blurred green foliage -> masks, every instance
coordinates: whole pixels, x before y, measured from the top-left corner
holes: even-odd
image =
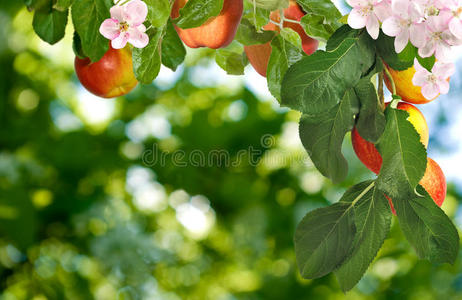
[[[226,83],[214,82],[208,70],[210,51],[195,51],[188,54],[187,64],[199,66],[183,68],[172,76],[179,76],[174,80],[158,80],[152,85],[140,86],[126,97],[104,101],[83,92],[74,74],[70,36],[52,48],[41,41],[32,33],[32,18],[19,1],[1,1],[0,9],[0,299],[347,299],[462,299],[462,259],[453,266],[439,266],[418,260],[395,224],[378,257],[357,287],[346,295],[341,292],[332,274],[319,280],[302,280],[296,268],[292,239],[295,226],[307,211],[334,202],[353,183],[372,176],[355,158],[349,145],[345,146],[346,157],[352,162],[348,180],[337,187],[321,177],[307,158],[298,138],[297,128],[298,114],[274,108],[274,103],[260,100],[230,76]],[[443,208],[454,218],[459,197],[452,187]],[[207,160],[214,151],[227,151],[225,156]]]

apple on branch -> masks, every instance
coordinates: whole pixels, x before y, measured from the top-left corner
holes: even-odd
[[[99,61],[92,63],[89,58],[82,59],[78,57],[75,58],[75,70],[81,84],[90,92],[102,98],[111,98],[125,95],[135,88],[138,83],[136,79],[133,71],[132,56],[131,51],[128,46],[122,49],[114,49],[111,45],[109,49]]]
[[[228,46],[233,41],[243,14],[243,0],[224,0],[223,7],[219,15],[208,20],[202,25],[198,27],[185,29],[179,27],[175,25],[175,28],[180,38],[188,47],[193,48],[206,47],[214,49],[218,49]],[[178,18],[180,9],[185,6],[185,5],[188,0],[176,0],[173,5],[171,13],[171,18],[174,19]]]
[[[319,43],[318,41],[308,36],[300,24],[292,22],[291,21],[299,22],[305,14],[297,3],[291,0],[289,4],[289,7],[284,10],[284,18],[288,20],[283,22],[283,27],[291,28],[299,34],[301,38],[303,51],[309,56],[317,50]],[[259,74],[266,77],[268,63],[272,52],[271,45],[271,41],[264,44],[249,45],[243,46],[250,63]],[[279,32],[280,28],[275,24],[271,22],[263,27],[264,30]],[[280,23],[280,15],[279,11],[273,11],[270,16],[271,20],[276,23]]]
[[[438,164],[430,158],[427,158],[427,167],[424,176],[421,180],[420,183],[427,191],[438,206],[441,206],[444,201],[446,194],[446,180],[444,174]],[[370,170],[377,174],[379,173],[382,165],[382,158],[380,154],[373,143],[367,141],[360,136],[357,129],[354,128],[351,135],[353,148],[360,161]],[[429,135],[429,131],[427,123],[422,113],[416,107],[411,104],[400,102],[396,108],[407,111],[409,114],[408,120],[414,127],[420,136],[420,140],[425,147],[428,147]],[[386,197],[389,201],[392,210],[395,215],[396,213],[390,198]]]

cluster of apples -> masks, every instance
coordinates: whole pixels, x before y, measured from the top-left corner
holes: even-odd
[[[134,75],[130,48],[128,46],[122,49],[115,49],[110,45],[106,54],[98,62],[91,62],[89,58],[75,58],[75,67],[76,73],[82,85],[90,92],[100,97],[111,98],[125,95],[135,88],[138,83]],[[175,26],[176,31],[183,42],[190,48],[208,47],[214,49],[224,48],[233,41],[243,14],[243,0],[224,0],[222,11],[218,16],[211,18],[204,24],[195,28],[183,29]],[[270,42],[260,45],[245,46],[245,51],[250,63],[260,75],[265,76],[271,52],[271,46]],[[316,51],[318,47],[318,41],[307,36],[300,24],[284,21],[283,26],[295,30],[301,37],[303,49],[308,55]],[[290,20],[299,21],[305,14],[294,0],[290,0],[288,7],[284,11],[285,18]],[[179,16],[179,10],[185,5],[188,0],[176,0],[173,5],[170,18],[174,19]],[[265,30],[280,31],[279,27],[273,23],[269,23],[264,28]],[[270,13],[273,22],[280,22],[279,10]],[[275,1],[259,1],[257,5],[268,5]],[[282,2],[277,0],[277,4]]]
[[[403,71],[398,71],[386,66],[389,73],[395,84],[396,94],[406,101],[398,104],[397,108],[406,111],[409,115],[408,120],[414,127],[419,134],[421,143],[427,148],[429,140],[429,131],[427,123],[424,116],[418,108],[411,104],[424,104],[432,101],[425,98],[422,94],[421,87],[416,86],[412,83],[412,79],[417,70],[413,67]],[[427,158],[427,166],[425,174],[420,183],[433,199],[436,204],[441,207],[445,199],[447,190],[446,180],[443,172],[439,165],[431,158]],[[361,137],[356,129],[353,129],[351,136],[353,147],[356,154],[360,160],[368,169],[377,174],[379,173],[382,165],[382,158],[373,143],[367,141]],[[385,75],[385,82],[390,91],[392,91],[391,80]],[[391,200],[387,196],[393,213],[396,214]]]
[[[302,42],[302,50],[308,55],[310,55],[318,49],[319,42],[307,35],[301,25],[290,21],[300,21],[305,14],[305,13],[296,2],[291,0],[288,7],[284,11],[284,19],[288,21],[283,21],[283,27],[292,29],[299,34]],[[271,42],[266,42],[268,43],[245,46],[243,47],[250,63],[259,74],[266,77],[267,69],[268,64],[272,50],[271,46]],[[275,23],[280,23],[280,15],[279,11],[273,11],[270,16],[270,18],[274,23],[270,22],[262,28],[268,31],[274,31],[279,32],[280,28]]]
[[[98,61],[93,63],[88,59],[75,58],[75,67],[77,75],[82,85],[95,95],[106,98],[116,97],[129,93],[138,83],[133,72],[131,53],[130,48],[116,49],[110,47],[106,54]],[[233,41],[243,14],[243,0],[224,0],[222,11],[218,16],[211,18],[204,24],[196,28],[184,29],[175,26],[176,31],[183,42],[190,48],[206,47],[216,49],[226,47]],[[432,101],[425,98],[422,94],[421,87],[415,86],[411,80],[416,72],[414,67],[404,71],[397,71],[387,66],[389,73],[395,84],[396,92],[405,102],[399,103],[398,108],[408,112],[410,121],[420,135],[422,144],[427,148],[429,137],[428,126],[423,115],[413,104],[423,104]],[[282,26],[290,28],[297,32],[301,38],[303,51],[309,56],[318,49],[318,41],[308,36],[298,22],[305,14],[296,1],[290,0],[284,11]],[[437,205],[441,206],[446,196],[446,181],[442,170],[434,160],[429,157],[426,172],[420,183],[432,197]],[[355,128],[351,135],[354,149],[358,157],[367,168],[378,174],[382,164],[382,158],[374,145],[361,137]],[[271,53],[271,41],[264,44],[250,45],[244,47],[245,52],[251,64],[259,74],[266,77],[267,68]],[[280,28],[281,17],[278,9],[272,12],[270,16],[271,21],[262,29],[279,32]],[[173,20],[179,16],[179,10],[185,5],[188,0],[176,0],[172,8],[171,16]],[[385,76],[387,87],[392,90],[390,80]],[[391,209],[395,212],[391,201],[390,200]],[[268,5],[272,1],[262,3]],[[276,0],[278,5],[282,1]]]
[[[125,95],[135,88],[138,83],[133,71],[131,51],[128,46],[122,49],[114,49],[110,44],[109,49],[103,57],[98,62],[91,62],[89,58],[75,58],[75,67],[76,73],[81,83],[87,90],[96,95],[103,98],[111,98]],[[224,0],[223,8],[219,15],[210,19],[204,24],[197,28],[183,29],[175,26],[176,31],[183,42],[190,48],[207,47],[215,49],[226,47],[233,41],[243,13],[243,0]],[[186,4],[187,0],[176,0],[173,5],[171,13],[172,20],[179,16],[179,10]]]

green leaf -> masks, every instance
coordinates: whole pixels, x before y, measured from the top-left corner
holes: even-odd
[[[344,138],[346,133],[352,129],[354,125],[354,116],[358,111],[358,101],[353,89],[349,89],[344,95],[341,102],[323,116],[317,116],[303,115],[300,121],[300,137],[303,145],[307,151],[316,168],[325,176],[329,178],[335,183],[343,181],[347,175],[348,169],[348,164],[341,151]]]
[[[86,57],[82,50],[82,47],[80,38],[77,33],[77,32],[74,31],[73,38],[73,42],[72,47],[75,55],[80,58],[83,59]]]
[[[413,61],[415,58],[417,54],[417,48],[415,47],[409,42],[403,50],[402,52],[398,53],[398,58],[403,61]]]
[[[148,14],[147,19],[154,27],[158,27],[159,28],[165,26],[170,16],[171,6],[169,0],[144,0],[148,7]]]
[[[254,0],[256,7],[257,7],[273,11],[279,9],[284,9],[288,7],[289,5],[289,0]],[[253,0],[250,1],[253,2]]]
[[[383,159],[383,163],[377,181],[377,186],[391,198],[398,198],[413,192],[415,188],[423,176],[427,165],[426,150],[424,146],[420,141],[420,137],[412,124],[407,119],[410,115],[405,111],[393,108],[389,105],[385,111],[386,119],[387,123],[384,132],[377,145],[377,147]]]
[[[34,30],[39,37],[46,42],[52,45],[58,42],[64,37],[65,33],[65,29],[67,24],[68,14],[68,10],[62,11],[52,9],[51,11],[41,10],[36,10],[34,14],[33,22],[33,26]]]
[[[342,16],[342,15],[333,2],[329,0],[297,0],[297,2],[307,14],[313,14],[318,15],[325,16],[326,22],[330,23],[337,22]]]
[[[165,36],[163,37],[161,50],[162,64],[175,71],[180,64],[184,61],[186,54],[186,50],[182,42],[172,24],[171,21],[168,21]]]
[[[271,11],[269,10],[264,9],[256,7],[254,7],[252,1],[244,1],[244,9],[243,16],[242,20],[246,19],[250,21],[255,27],[258,31],[259,30],[264,26],[269,23],[270,19],[270,15]]]
[[[413,66],[414,62],[414,58],[411,59],[409,56],[403,55],[400,57],[395,51],[394,42],[394,38],[387,36],[381,31],[378,40],[377,38],[376,45],[377,51],[380,56],[384,60],[387,65],[396,70],[401,70],[399,71],[405,70]]]
[[[70,8],[74,0],[56,0],[56,1],[53,6],[53,8],[59,11],[61,11],[63,12]]]
[[[361,137],[372,143],[376,143],[384,131],[386,122],[383,108],[374,85],[371,81],[371,77],[375,79],[377,78],[372,76],[383,70],[383,64],[379,61],[376,62],[376,67],[370,76],[367,76],[361,79],[354,89],[360,103],[360,111],[356,123],[356,127]]]
[[[361,31],[354,29],[353,29],[348,25],[343,25],[343,26],[336,30],[334,34],[331,36],[327,42],[326,47],[326,51],[330,52],[333,51],[340,46],[343,41],[347,39],[354,39],[358,38],[361,33]]]
[[[432,72],[432,69],[436,61],[436,59],[434,55],[430,57],[426,58],[423,58],[418,55],[417,56],[417,57],[419,64],[430,72]]]
[[[297,32],[290,28],[283,28],[280,32],[280,34],[283,38],[294,46],[300,48],[302,47],[302,43],[300,35]]]
[[[351,208],[351,203],[345,203],[341,201],[328,207],[314,210],[308,213],[301,221],[296,230],[294,239],[296,259],[302,277],[309,279],[319,278],[335,270],[345,259],[350,254],[354,238],[356,232],[354,218],[354,212]]]
[[[110,14],[109,11],[113,4],[111,0],[78,0],[73,3],[72,8],[72,18],[74,27],[81,39],[83,52],[94,62],[98,61],[106,53],[109,48],[109,41],[99,33],[99,28],[101,24],[105,19],[110,18]]]
[[[247,56],[245,55],[243,45],[237,42],[238,41],[233,41],[230,45],[225,48],[217,49],[215,58],[218,65],[230,75],[244,75],[244,69],[247,64]]]
[[[334,26],[329,24],[325,24],[324,21],[325,18],[323,16],[308,14],[301,18],[300,23],[307,35],[311,37],[324,42],[328,40],[332,35],[335,31],[337,26]]]
[[[174,19],[174,23],[179,27],[185,29],[198,27],[205,23],[209,19],[219,15],[223,7],[224,0],[190,0],[186,2],[184,7],[179,10],[180,17]]]
[[[377,254],[390,230],[391,220],[392,216],[389,204],[383,193],[377,189],[372,181],[366,181],[355,186],[347,192],[341,201],[351,203],[357,201],[354,205],[354,209],[356,233],[353,245],[353,250],[351,254],[335,272],[336,276],[343,291],[345,292],[353,288],[362,277]]]
[[[161,64],[161,42],[164,31],[163,29],[158,29],[153,27],[146,32],[149,37],[149,44],[144,48],[133,48],[133,64],[135,76],[140,83],[146,84],[150,84],[157,76],[160,70]]]
[[[338,47],[331,51],[317,51],[310,56],[305,57],[290,67],[286,73],[282,82],[281,99],[281,104],[310,115],[322,114],[335,106],[340,102],[346,91],[355,86],[359,81],[364,71],[369,70],[375,61],[375,55],[372,48],[368,47],[369,39],[365,38],[364,34],[354,38],[346,38]]]
[[[24,3],[28,9],[31,9],[34,3],[34,0],[23,0],[24,2]]]
[[[400,225],[406,237],[415,249],[419,257],[423,259],[427,259],[435,263],[449,263],[453,264],[457,258],[459,250],[459,236],[457,230],[451,221],[443,211],[436,205],[431,197],[421,185],[417,186],[417,195],[413,193],[408,197],[400,198],[392,198],[394,206],[396,210]]]
[[[244,45],[248,45],[263,44],[268,42],[272,40],[275,35],[275,31],[268,31],[258,32],[253,24],[247,19],[242,19],[237,31],[235,38],[238,42]]]
[[[51,0],[26,0],[24,1],[27,7],[30,11],[34,10],[38,10],[51,11],[52,6],[53,4]]]
[[[326,41],[342,24],[338,20],[343,16],[331,0],[298,0],[297,2],[307,14],[301,20],[301,25],[309,36]]]
[[[288,68],[292,65],[298,61],[303,57],[303,53],[301,49],[288,42],[280,36],[276,36],[273,40],[271,44],[272,50],[270,58],[268,63],[267,74],[267,81],[269,90],[274,97],[280,102],[281,96],[281,84],[284,76]]]

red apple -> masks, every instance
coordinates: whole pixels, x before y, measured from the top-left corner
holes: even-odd
[[[222,11],[218,16],[211,18],[202,25],[195,28],[183,29],[175,26],[176,31],[181,39],[188,47],[193,48],[206,47],[214,49],[222,48],[228,46],[233,40],[243,14],[243,0],[224,0]],[[185,5],[188,0],[176,0],[174,3],[171,14],[172,19],[179,17],[179,10]]]
[[[419,183],[422,185],[438,206],[441,207],[445,199],[447,191],[447,185],[444,173],[438,164],[431,158],[427,158],[427,167],[424,176]],[[390,197],[386,196],[389,202],[392,211],[396,216],[396,212]]]
[[[135,88],[138,82],[135,77],[133,70],[131,50],[127,47],[119,50],[114,49],[110,46],[109,50],[105,54],[99,61],[92,63],[89,58],[82,59],[78,57],[75,58],[75,71],[82,85],[90,92],[100,97],[107,98],[112,98],[127,94],[134,88]]]
[[[244,46],[245,52],[250,63],[253,67],[261,76],[266,77],[268,63],[272,52],[271,42],[269,42],[262,44],[248,45]]]
[[[267,67],[271,53],[271,46],[269,41],[268,43],[255,45],[243,46],[250,63],[259,74],[266,77]],[[317,50],[319,43],[318,41],[309,37],[305,32],[301,25],[291,22],[283,22],[283,27],[291,28],[299,34],[301,38],[303,51],[309,56]],[[291,0],[288,8],[284,10],[284,15],[286,19],[299,21],[305,14],[297,3]],[[268,31],[274,31],[279,32],[280,28],[276,25],[272,23],[269,23],[262,28]],[[280,22],[280,15],[278,10],[271,13],[270,18],[275,22]]]
[[[382,163],[382,158],[379,153],[375,147],[375,145],[367,141],[360,136],[356,128],[354,128],[351,135],[352,142],[354,150],[356,154],[362,163],[370,170],[377,174],[379,174]],[[427,147],[429,138],[429,130],[425,118],[421,112],[414,106],[410,104],[404,102],[400,102],[397,107],[399,109],[406,110],[409,114],[408,120],[411,122],[421,137],[421,141],[424,146]],[[387,106],[390,103],[386,103]]]

